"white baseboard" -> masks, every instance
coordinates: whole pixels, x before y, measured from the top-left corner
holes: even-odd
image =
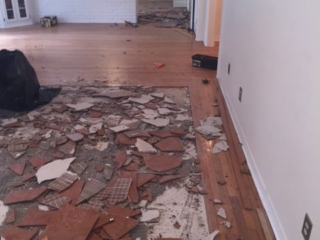
[[[239,121],[233,107],[221,81],[219,79],[220,87],[226,102],[229,111],[240,141],[244,145],[242,145],[245,156],[252,176],[256,187],[264,207],[272,227],[277,240],[288,240],[284,232],[276,211],[268,193],[266,189],[262,178],[257,167],[253,156],[245,136],[244,132],[243,132]]]

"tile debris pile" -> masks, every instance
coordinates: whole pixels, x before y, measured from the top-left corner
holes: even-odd
[[[173,89],[158,89],[138,86],[122,88],[64,87],[60,95],[50,104],[28,113],[19,115],[11,119],[2,119],[0,134],[2,183],[7,182],[1,187],[0,198],[10,208],[5,225],[0,228],[0,236],[6,239],[84,239],[131,239],[131,233],[142,225],[158,222],[162,212],[147,206],[155,201],[168,186],[178,186],[185,189],[190,195],[207,194],[202,185],[201,174],[195,146],[195,139],[190,109],[187,96],[187,90],[183,88],[184,96],[176,99]],[[205,127],[197,130],[213,137],[215,128]],[[141,239],[147,239],[142,233]]]

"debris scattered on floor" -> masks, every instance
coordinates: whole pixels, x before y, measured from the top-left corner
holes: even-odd
[[[222,151],[226,151],[230,148],[229,147],[226,141],[221,141],[217,142],[214,146],[212,151],[214,152],[212,153],[218,153]]]
[[[226,213],[224,208],[220,207],[217,212],[217,215],[225,219],[227,218]]]
[[[5,205],[0,205],[2,220],[15,226],[9,227],[4,224],[0,229],[0,237],[13,236],[17,239],[22,234],[39,239],[96,239],[108,237],[114,239],[128,239],[141,225],[151,227],[153,232],[144,233],[158,239],[160,231],[163,237],[186,238],[186,234],[200,239],[207,235],[203,195],[207,192],[203,188],[197,157],[191,111],[186,89],[159,89],[139,86],[135,87],[111,88],[88,86],[86,87],[63,87],[61,93],[49,104],[26,114],[22,114],[13,119],[1,119],[1,144],[0,153],[3,158],[1,165],[3,169],[4,189],[0,194],[0,198]],[[150,238],[142,234],[141,239]],[[189,191],[188,184],[195,191]],[[166,231],[163,226],[170,226]]]
[[[227,221],[223,221],[219,223],[223,225],[227,228],[230,229],[232,226],[231,222]]]
[[[196,128],[196,131],[203,135],[202,136],[208,140],[210,140],[221,136],[222,134],[221,125],[222,127],[222,121],[220,117],[209,117],[205,119],[200,121],[200,126]]]
[[[217,231],[216,229],[215,231],[204,238],[202,239],[207,240],[215,240],[215,238],[219,233],[218,229]]]

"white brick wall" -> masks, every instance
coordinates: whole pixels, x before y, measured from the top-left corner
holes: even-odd
[[[26,0],[30,2],[30,13],[32,18],[34,22],[39,22],[40,17],[47,15],[56,15],[58,18],[58,22],[79,23],[123,23],[125,20],[133,22],[136,22],[137,18],[137,0]]]

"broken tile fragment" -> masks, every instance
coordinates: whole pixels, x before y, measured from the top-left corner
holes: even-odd
[[[220,231],[216,230],[215,231],[203,238],[201,239],[206,240],[215,240],[216,236],[220,233],[218,232]]]
[[[131,230],[137,226],[139,222],[129,218],[118,215],[114,215],[114,216],[111,215],[112,219],[113,218],[115,219],[111,222],[103,226],[104,231],[112,238],[110,239],[119,239],[125,235]]]
[[[54,152],[52,156],[54,159],[63,159],[65,155],[63,154],[65,153],[59,152]]]
[[[78,125],[74,126],[74,128],[77,132],[85,135],[89,135],[90,134],[89,130],[85,127],[81,125]]]
[[[218,199],[214,199],[214,204],[223,204],[223,202],[222,201]]]
[[[88,166],[86,163],[82,162],[78,163],[74,163],[70,165],[70,169],[74,172],[80,176],[83,172]]]
[[[103,114],[99,111],[90,111],[90,117],[93,118],[100,118],[102,115]]]
[[[48,162],[46,159],[39,157],[34,157],[29,160],[30,164],[34,167],[32,168],[37,168],[42,166]]]
[[[136,143],[136,139],[131,138],[133,139],[131,139],[128,137],[123,133],[118,133],[117,136],[117,142],[124,145],[134,145]]]
[[[32,206],[34,207],[30,207],[24,215],[21,220],[18,224],[18,226],[22,227],[33,226],[46,226],[48,223],[50,219],[56,212],[54,211],[46,211],[38,210],[40,209],[36,206]]]
[[[96,143],[96,147],[95,145],[94,148],[100,151],[103,151],[107,149],[109,145],[109,142],[104,142],[100,141]]]
[[[73,141],[69,141],[63,145],[59,146],[58,149],[59,151],[65,153],[63,154],[72,155],[75,153],[76,149],[76,145]]]
[[[60,130],[61,128],[62,127],[54,123],[48,123],[45,125],[47,129],[48,128],[54,130]]]
[[[153,97],[159,98],[162,99],[164,98],[164,94],[162,93],[157,92],[149,94]]]
[[[185,174],[177,174],[175,175],[165,175],[160,178],[159,183],[163,183],[177,179],[183,178],[189,175]]]
[[[181,165],[182,161],[182,159],[178,157],[172,156],[156,155],[152,155],[154,156],[144,156],[144,160],[146,164],[147,167],[152,170],[158,172],[162,172],[177,168],[178,167]]]
[[[226,151],[230,148],[229,147],[226,141],[220,141],[216,143],[213,148],[212,152],[214,153],[218,153],[222,151]]]
[[[61,114],[65,112],[67,109],[67,107],[65,106],[61,106],[59,107],[53,107],[52,109],[56,112]]]
[[[73,134],[68,134],[66,135],[68,139],[69,138],[71,141],[75,142],[78,142],[82,140],[84,137],[85,136],[80,133],[71,133]]]
[[[175,104],[175,102],[169,98],[167,97],[165,97],[164,100],[165,103],[171,104]]]
[[[44,181],[58,178],[68,171],[68,169],[70,164],[76,159],[74,158],[67,158],[69,159],[60,160],[56,160],[49,163],[39,168],[36,174],[37,180],[39,184]]]
[[[143,122],[150,124],[157,127],[164,127],[168,125],[169,123],[169,119],[157,118],[155,119],[142,119]]]
[[[140,121],[137,119],[131,119],[129,120],[125,119],[121,121],[120,124],[120,125],[124,125],[128,127],[129,127],[130,130],[133,130],[138,128],[140,124]]]
[[[82,191],[78,200],[77,199],[77,204],[81,203],[86,200],[93,196],[99,192],[107,186],[106,184],[99,181],[95,179],[92,179],[92,180],[86,183]]]
[[[104,169],[104,167],[102,166],[95,166],[95,171],[98,172],[102,172]]]
[[[93,228],[94,229],[95,229],[99,228],[108,223],[112,221],[113,220],[109,215],[104,213],[100,213],[99,217]]]
[[[149,131],[149,134],[153,135],[151,136],[156,136],[160,138],[175,137],[176,137],[176,135],[170,131]]]
[[[94,210],[84,210],[73,206],[68,204],[66,204],[61,206],[57,212],[50,220],[47,226],[43,232],[38,239],[43,239],[47,238],[48,240],[53,239],[80,239],[84,240],[87,239],[99,216],[98,212]]]
[[[137,187],[141,187],[142,186],[148,182],[156,177],[156,175],[147,173],[138,173],[137,176]]]
[[[61,206],[65,204],[70,203],[71,199],[71,198],[65,196],[61,196],[52,194],[45,197],[40,201],[40,203],[46,205],[50,207],[57,208],[57,209],[61,207]]]
[[[142,210],[141,213],[142,211],[142,215],[140,221],[140,222],[149,223],[153,223],[157,222],[160,217],[160,211],[158,210],[153,210],[155,209],[150,210],[146,209],[148,210]]]
[[[140,97],[129,97],[128,100],[129,101],[136,103],[143,104],[145,104],[149,102],[154,99],[152,96],[147,95],[143,95]]]
[[[24,182],[28,181],[33,178],[35,177],[36,172],[30,172],[23,175],[23,180]]]
[[[112,178],[114,169],[110,166],[106,166],[103,171],[104,171],[104,175],[107,181],[111,179]]]
[[[128,131],[124,132],[125,135],[130,138],[146,137],[150,137],[150,136],[147,131],[142,130],[138,129],[140,130],[136,130]]]
[[[120,152],[118,152],[115,157],[115,162],[118,168],[121,168],[124,164],[126,160],[126,152],[122,151]]]
[[[133,162],[123,168],[126,170],[129,171],[137,171],[139,169],[139,165],[140,164]]]
[[[157,150],[150,144],[149,143],[142,140],[138,138],[137,137],[137,141],[135,145],[139,152],[146,153],[157,153]]]
[[[23,229],[15,226],[9,226],[9,227],[2,231],[1,230],[0,236],[1,234],[1,239],[10,240],[30,240],[38,231],[38,229],[30,230]]]
[[[91,125],[89,129],[89,133],[92,134],[96,133],[99,129],[102,129],[103,124],[101,123],[96,123],[98,124]]]
[[[111,131],[112,129],[112,131],[117,133],[122,132],[129,129],[130,128],[125,125],[120,125],[118,126],[109,128]]]
[[[167,115],[172,114],[173,111],[167,108],[158,108],[158,111],[160,115]]]
[[[56,145],[58,146],[64,144],[68,141],[68,138],[66,137],[60,137],[56,139]]]
[[[139,201],[139,197],[137,189],[137,176],[136,172],[126,171],[121,171],[120,173],[119,171],[119,176],[123,178],[126,178],[131,179],[131,184],[129,188],[128,197],[129,202],[134,203],[138,202]]]
[[[10,208],[6,215],[5,223],[7,224],[14,223],[15,221],[15,211],[12,207],[11,210]]]
[[[225,219],[227,218],[226,213],[224,208],[220,207],[217,212],[217,215]]]
[[[11,204],[15,203],[26,202],[31,201],[35,199],[39,196],[46,191],[47,188],[45,187],[40,187],[40,188],[21,190],[15,190],[8,193],[5,197],[3,202],[5,203],[3,204]]]
[[[20,175],[20,177],[23,173],[25,168],[25,163],[20,162],[16,162],[18,163],[15,163],[9,166],[8,168],[18,175]]]
[[[115,183],[112,187],[108,187],[108,189],[110,192],[110,194],[107,200],[110,205],[114,205],[118,203],[122,202],[126,200],[128,195],[132,180],[131,178],[118,178]]]
[[[69,187],[78,179],[78,175],[69,173],[64,173],[64,174],[55,180],[49,183],[48,188],[49,189],[54,190],[60,192],[68,188]]]
[[[82,191],[84,185],[84,181],[82,180],[76,180],[70,187],[63,191],[58,194],[61,196],[65,196],[70,198],[71,199],[71,203],[72,205],[76,205],[76,203]]]
[[[92,94],[93,97],[106,97],[114,99],[125,97],[131,97],[136,95],[136,93],[120,89],[110,89],[112,90],[107,89],[99,93]]]
[[[131,210],[133,209],[124,208],[116,206],[112,206],[108,205],[107,208],[108,214],[112,216],[115,215],[120,215],[124,217],[133,217],[138,215],[142,213],[141,212],[139,209]]]
[[[88,109],[94,106],[93,104],[87,103],[79,103],[75,104],[65,104],[70,108],[71,108],[76,111],[80,111]]]
[[[185,151],[180,139],[177,137],[169,137],[162,140],[156,144],[155,145],[157,148],[164,152],[183,152]]]

